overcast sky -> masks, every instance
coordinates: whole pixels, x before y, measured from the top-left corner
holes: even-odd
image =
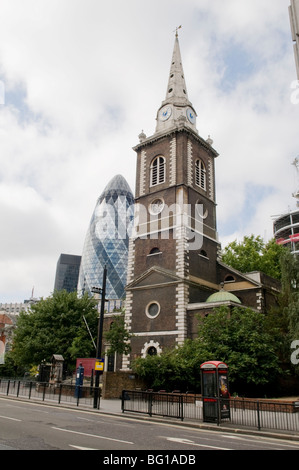
[[[113,176],[120,173],[125,177],[134,193],[136,155],[132,148],[139,142],[138,135],[143,129],[148,137],[155,132],[157,110],[165,98],[176,27],[180,25],[179,38],[188,95],[198,114],[197,126],[200,136],[206,139],[210,135],[219,154],[216,163],[216,190],[219,239],[222,245],[249,234],[260,235],[267,240],[273,237],[272,217],[296,206],[291,194],[297,187],[296,172],[292,162],[299,153],[298,130],[299,126],[299,104],[294,96],[297,80],[288,12],[289,0],[112,0],[0,0],[0,78],[5,99],[0,100],[0,302],[20,302],[30,297],[34,286],[34,297],[48,297],[53,291],[57,261],[61,253],[81,255],[87,229],[98,197]]]

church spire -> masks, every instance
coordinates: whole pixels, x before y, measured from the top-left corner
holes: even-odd
[[[156,132],[160,132],[169,128],[186,123],[188,127],[190,127],[197,132],[195,127],[196,117],[196,113],[191,103],[188,98],[187,89],[184,74],[180,50],[178,35],[178,28],[176,28],[175,40],[167,88],[165,99],[158,111]]]
[[[166,95],[165,103],[171,103],[181,105],[191,105],[188,99],[187,90],[185,81],[183,68],[177,30],[176,33],[175,40],[171,64],[169,78]]]

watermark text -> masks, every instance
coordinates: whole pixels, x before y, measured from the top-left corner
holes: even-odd
[[[295,365],[299,364],[299,340],[294,340],[291,344],[291,349],[295,349],[291,355],[291,363]]]
[[[4,82],[0,80],[0,105],[4,105],[5,103],[5,87]]]
[[[291,84],[291,89],[294,90],[291,94],[290,100],[292,104],[299,104],[299,80],[294,80]]]

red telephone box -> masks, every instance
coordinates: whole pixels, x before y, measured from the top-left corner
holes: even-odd
[[[229,392],[228,375],[228,367],[224,362],[218,361],[208,361],[201,364],[201,382],[203,405],[203,421],[215,422],[215,421],[219,423],[221,419],[225,419],[230,418],[230,405],[229,400],[230,396]]]

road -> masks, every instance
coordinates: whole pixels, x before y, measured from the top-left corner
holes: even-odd
[[[99,412],[70,409],[42,404],[12,400],[8,398],[0,398],[0,450],[89,450],[124,451],[126,456],[131,452],[133,457],[136,451],[146,451],[137,458],[147,459],[149,451],[174,451],[180,454],[190,455],[200,450],[299,450],[299,441],[283,440],[258,436],[240,435],[218,431],[212,431],[191,428],[180,424],[159,423],[146,420],[135,419],[130,417],[104,414]],[[122,462],[102,462],[119,464]]]

